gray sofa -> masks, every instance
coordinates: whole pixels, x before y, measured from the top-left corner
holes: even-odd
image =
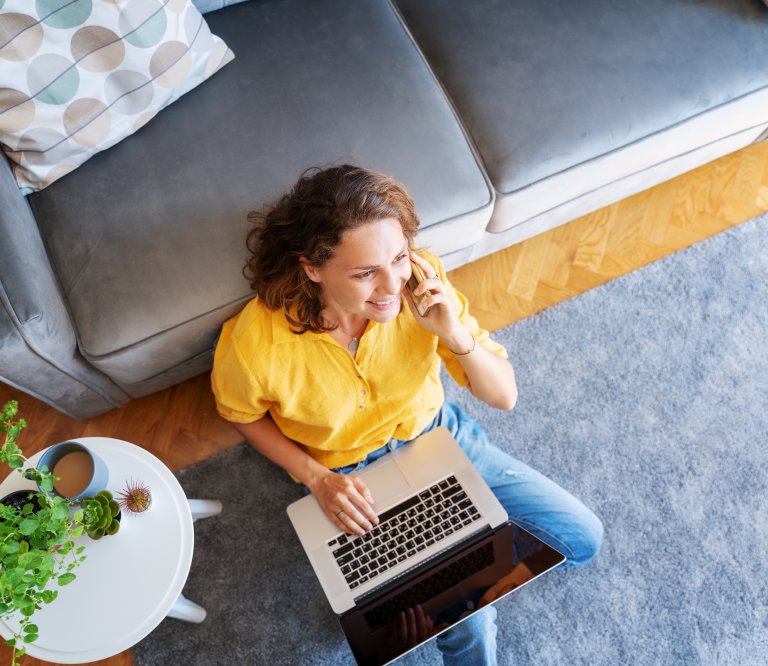
[[[144,128],[40,192],[22,197],[4,160],[0,158],[0,346],[0,379],[77,418],[89,417],[209,370],[218,327],[251,297],[242,273],[247,212],[273,201],[308,166],[349,161],[379,169],[405,182],[415,200],[423,223],[419,241],[434,248],[452,268],[532,236],[763,138],[768,124],[768,10],[759,0],[582,0],[473,0],[251,0],[206,13],[207,24],[232,48],[236,60],[162,112]]]

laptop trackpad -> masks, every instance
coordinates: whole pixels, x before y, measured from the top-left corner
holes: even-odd
[[[356,474],[366,485],[372,493],[375,504],[380,507],[385,506],[389,499],[408,490],[410,486],[394,460],[388,455],[373,464],[363,469],[360,473]]]

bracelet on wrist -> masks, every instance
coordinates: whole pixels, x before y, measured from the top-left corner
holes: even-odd
[[[472,341],[472,343],[471,348],[466,351],[462,352],[456,352],[451,349],[448,349],[456,356],[463,356],[467,355],[471,353],[475,350],[476,346],[476,340],[473,335],[472,337],[471,335]]]

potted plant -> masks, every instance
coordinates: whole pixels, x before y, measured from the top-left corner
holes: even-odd
[[[23,419],[15,420],[18,412],[18,402],[10,401],[3,406],[0,418],[0,433],[5,436],[0,453],[0,461],[36,484],[41,490],[20,491],[0,500],[0,617],[6,620],[17,613],[20,618],[19,631],[6,643],[12,647],[12,666],[18,666],[18,660],[26,651],[26,645],[38,638],[38,627],[31,622],[35,611],[55,600],[59,592],[53,587],[67,585],[75,579],[74,571],[85,559],[82,546],[76,547],[75,540],[84,533],[83,516],[73,511],[74,503],[52,494],[54,478],[50,472],[41,471],[30,465],[17,444],[17,439],[27,424]]]
[[[132,477],[131,480],[126,482],[125,488],[118,494],[117,499],[119,507],[131,514],[139,514],[149,510],[152,503],[152,495],[148,486],[142,481],[134,481]]]
[[[108,490],[102,490],[94,496],[84,498],[80,501],[81,507],[75,514],[74,518],[81,523],[90,538],[97,540],[107,535],[113,535],[117,533],[120,527],[120,507]]]

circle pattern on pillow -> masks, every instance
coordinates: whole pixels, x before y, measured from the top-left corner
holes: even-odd
[[[78,67],[94,72],[100,72],[111,71],[119,67],[125,56],[125,47],[117,34],[109,29],[98,26],[87,26],[79,29],[73,36],[70,44],[72,60],[78,63]]]
[[[30,125],[35,116],[35,105],[33,100],[27,95],[17,90],[6,88],[0,90],[0,116],[3,120],[4,125],[8,127],[12,133],[17,133]]]
[[[0,144],[12,163],[15,179],[25,193],[41,189],[85,162],[92,155],[111,146],[142,127],[162,109],[209,77],[235,57],[225,43],[213,34],[190,0],[49,0],[0,0]]]
[[[126,35],[125,40],[138,48],[149,48],[157,45],[163,37],[166,31],[167,25],[166,13],[161,10],[163,5],[157,0],[134,0],[121,11],[119,23],[121,33]]]
[[[105,140],[111,125],[111,116],[108,107],[99,100],[91,98],[81,98],[76,100],[65,109],[63,117],[64,128],[71,139],[81,145],[89,147],[97,146]]]
[[[72,28],[83,24],[88,18],[92,10],[92,0],[77,0],[75,3],[70,0],[36,0],[35,5],[37,16],[44,23],[53,28]]]
[[[0,60],[23,61],[32,57],[39,50],[43,37],[43,30],[33,17],[24,14],[11,13],[3,15],[0,21]]]
[[[29,64],[27,75],[28,88],[37,101],[47,104],[57,105],[66,103],[73,98],[79,86],[79,73],[73,62],[68,58],[53,54],[46,54],[34,58]]]

